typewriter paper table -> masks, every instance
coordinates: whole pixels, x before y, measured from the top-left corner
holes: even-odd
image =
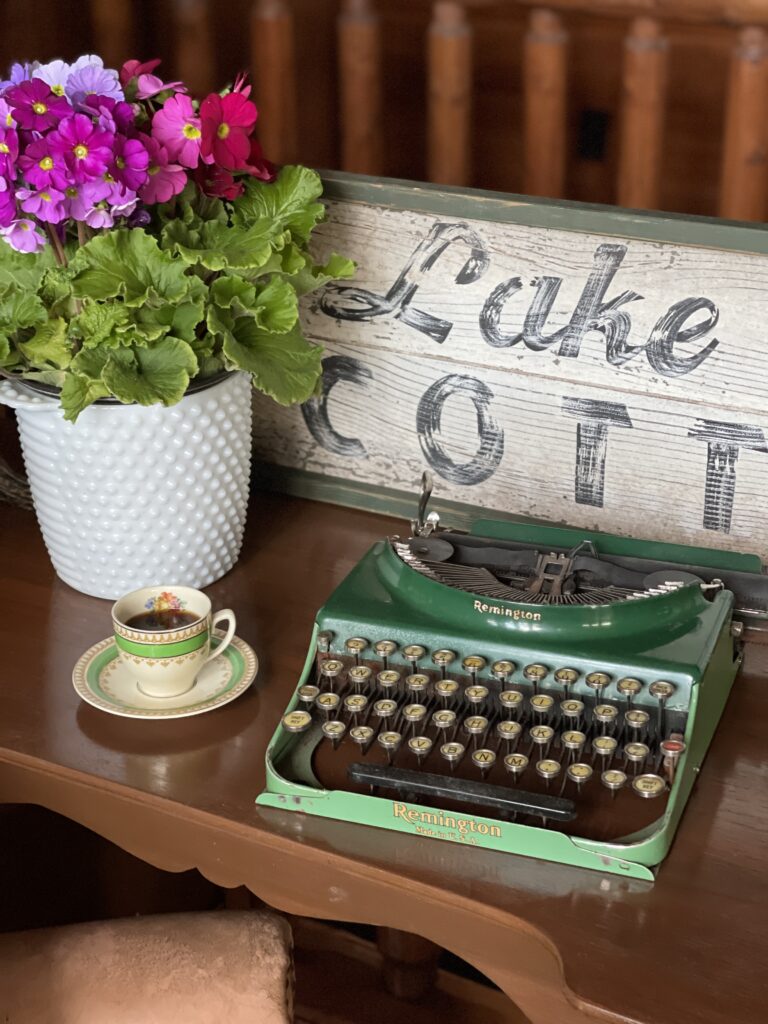
[[[349,824],[258,808],[253,801],[264,785],[264,751],[304,663],[314,612],[374,540],[403,527],[381,516],[272,496],[255,500],[245,550],[238,567],[210,590],[214,605],[236,608],[239,634],[256,648],[262,664],[253,689],[233,704],[196,718],[150,723],[109,716],[79,701],[70,683],[72,665],[83,650],[109,633],[109,603],[79,595],[53,576],[33,516],[0,506],[0,693],[0,801],[37,803],[64,814],[158,867],[176,871],[195,867],[221,886],[246,885],[263,900],[291,913],[388,926],[418,933],[470,961],[504,989],[536,1024],[569,1024],[590,1019],[665,1024],[761,1024],[766,1020],[768,941],[768,647],[748,642],[747,656],[672,848],[654,885],[590,871]]]

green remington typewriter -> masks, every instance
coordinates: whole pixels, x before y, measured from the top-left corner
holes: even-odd
[[[380,540],[362,559],[319,611],[304,671],[267,751],[267,787],[258,804],[648,879],[666,855],[731,689],[741,658],[742,618],[768,612],[768,583],[757,557],[634,540],[579,530],[482,520],[468,533],[440,529],[436,513],[425,514],[431,484],[426,480],[410,536]]]

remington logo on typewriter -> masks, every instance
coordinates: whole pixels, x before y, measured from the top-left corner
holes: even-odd
[[[439,810],[425,810],[408,807],[405,803],[393,802],[393,817],[402,819],[410,824],[415,825],[417,833],[443,838],[453,838],[449,836],[442,836],[434,829],[453,829],[461,836],[466,836],[471,833],[476,835],[502,838],[502,831],[499,826],[487,824],[474,818],[464,818],[445,813]]]
[[[484,614],[493,614],[511,618],[516,621],[541,621],[541,613],[528,610],[492,605],[475,599],[473,603],[474,610]]]

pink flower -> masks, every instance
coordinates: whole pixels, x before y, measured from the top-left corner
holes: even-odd
[[[132,59],[125,62],[122,67],[119,74],[121,83],[125,85],[134,78],[142,74],[149,73],[159,66],[161,59],[159,58],[142,63],[136,59]]]
[[[148,179],[139,192],[139,196],[142,201],[148,203],[159,203],[166,202],[182,191],[187,181],[187,172],[178,164],[169,162],[168,151],[153,138],[141,133],[140,138],[149,154]]]
[[[167,90],[174,90],[178,93],[187,93],[187,88],[182,81],[177,81],[165,83],[157,76],[150,74],[139,74],[137,81],[137,90],[136,95],[139,100],[147,99]]]
[[[248,159],[249,162],[245,165],[245,169],[252,176],[264,181],[272,181],[276,177],[277,169],[273,163],[264,157],[261,146],[257,139],[251,137],[250,144],[250,151]]]
[[[62,153],[54,150],[49,140],[53,132],[48,135],[44,136],[29,144],[19,158],[19,165],[25,179],[37,188],[44,188],[50,186],[61,190],[67,183],[67,170]]]
[[[65,218],[64,193],[52,188],[35,191],[27,189],[18,189],[16,194],[23,211],[35,215],[41,222],[58,223]]]
[[[12,110],[14,118],[21,128],[42,132],[54,125],[62,118],[73,112],[66,98],[55,95],[48,84],[40,79],[33,79],[22,83],[6,91],[5,98]]]
[[[119,134],[114,137],[113,149],[114,159],[110,167],[109,172],[114,179],[131,190],[135,191],[144,184],[148,176],[149,154],[140,139],[128,139]]]
[[[59,128],[48,136],[48,140],[54,154],[60,154],[63,158],[70,175],[76,183],[96,178],[105,172],[112,156],[113,135],[94,126],[90,118],[83,114],[78,113],[61,121]]]
[[[169,159],[191,168],[197,165],[200,153],[201,135],[200,118],[196,116],[191,100],[186,95],[174,95],[167,100],[163,106],[154,116],[152,122],[152,136],[168,153]]]
[[[202,125],[202,156],[206,163],[214,162],[220,166],[231,170],[245,168],[250,150],[249,136],[256,122],[258,114],[256,106],[247,98],[250,90],[240,79],[236,82],[234,91],[222,97],[212,92],[201,104],[200,112]]]
[[[46,244],[46,237],[38,230],[34,221],[27,219],[19,219],[2,228],[0,233],[9,245],[18,252],[36,252]]]

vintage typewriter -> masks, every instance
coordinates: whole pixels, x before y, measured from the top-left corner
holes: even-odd
[[[482,520],[468,533],[440,529],[436,513],[425,514],[431,483],[425,478],[418,515],[408,537],[380,540],[360,561],[319,612],[305,668],[267,752],[267,790],[257,798],[260,804],[650,879],[667,852],[738,671],[744,615],[767,614],[768,583],[757,557],[632,540],[579,530]]]

